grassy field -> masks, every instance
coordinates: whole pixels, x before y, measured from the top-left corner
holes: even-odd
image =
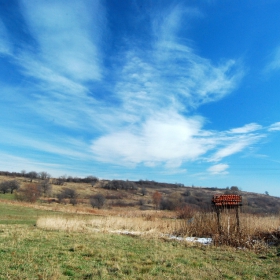
[[[75,221],[106,221],[110,226],[114,219],[110,217],[42,210],[32,207],[4,203],[0,203],[0,279],[280,279],[280,250],[276,247],[262,247],[262,250],[254,250],[241,249],[223,246],[208,246],[183,242],[161,238],[157,235],[135,236],[112,234],[109,230],[97,231],[86,230],[82,228],[77,229],[60,227],[51,230],[46,227],[40,226],[40,221],[51,221],[57,224],[62,220]],[[117,216],[115,228],[127,228],[131,218]],[[151,218],[147,216],[142,219],[151,223],[145,224],[148,230],[154,225],[159,224],[160,218]],[[104,227],[104,222],[100,227]],[[163,226],[161,230],[167,227]],[[166,216],[163,220],[167,220]]]

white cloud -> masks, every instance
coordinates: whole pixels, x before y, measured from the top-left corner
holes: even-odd
[[[38,58],[52,69],[61,74],[69,77],[73,80],[83,81],[92,80],[100,80],[102,73],[100,60],[101,56],[99,48],[101,37],[101,26],[105,24],[105,20],[102,7],[99,0],[92,2],[91,5],[86,5],[86,1],[56,1],[32,2],[23,0],[22,9],[31,31],[36,40],[39,45],[39,49],[37,53]]]
[[[224,164],[220,163],[222,164],[217,164],[212,166],[207,169],[207,171],[213,175],[222,174],[228,174],[228,172],[226,171],[229,167],[229,165],[228,164]]]
[[[265,71],[272,71],[279,70],[280,68],[280,47],[279,47],[273,52],[271,61],[270,61],[266,67]]]
[[[230,130],[229,133],[240,134],[248,133],[251,132],[262,129],[262,126],[258,124],[254,123],[249,123],[251,124],[247,124],[242,127],[236,128]]]
[[[244,74],[244,72],[237,61],[231,59],[222,63],[215,65],[208,59],[198,56],[193,49],[189,47],[185,38],[179,38],[178,32],[182,27],[183,21],[190,18],[190,14],[197,16],[202,16],[199,11],[194,12],[193,10],[186,15],[181,6],[175,6],[163,14],[153,16],[154,37],[157,38],[154,48],[154,58],[149,61],[156,61],[157,65],[157,69],[160,69],[162,79],[160,84],[162,85],[161,90],[165,90],[169,95],[178,96],[185,99],[186,107],[196,107],[202,104],[218,100],[231,92],[236,88]],[[186,24],[184,21],[184,29]]]
[[[19,129],[15,131],[11,129],[7,129],[1,128],[4,136],[0,139],[0,143],[9,143],[10,146],[17,147],[22,147],[31,149],[42,152],[59,156],[63,156],[72,159],[88,159],[92,158],[90,154],[86,151],[90,148],[84,141],[79,141],[69,136],[67,137],[60,134],[55,136],[50,142],[49,135],[45,134],[42,130],[37,129],[39,136],[35,137],[33,132],[22,133]],[[22,131],[24,131],[26,127],[22,127]],[[29,130],[32,131],[30,128],[29,126]]]
[[[63,168],[60,164],[48,163],[45,161],[39,162],[41,161],[36,160],[26,157],[15,156],[8,154],[4,153],[0,153],[1,158],[2,160],[0,163],[0,169],[3,170],[8,170],[11,172],[21,172],[21,170],[24,170],[28,172],[33,170],[38,172],[41,171],[45,171],[49,173],[53,176],[60,176],[62,175],[61,171]]]
[[[277,122],[271,125],[270,126],[268,129],[270,131],[280,131],[280,122]]]
[[[224,136],[224,137],[220,139],[220,142],[218,146],[218,151],[215,152],[213,156],[210,157],[209,161],[219,161],[226,157],[240,152],[246,148],[259,141],[265,135],[259,134],[254,134],[256,135],[249,134],[237,137]]]
[[[157,164],[165,163],[169,166],[176,167],[180,166],[183,160],[194,160],[207,151],[211,146],[211,142],[200,137],[201,120],[194,118],[187,119],[173,112],[157,113],[152,117],[148,118],[142,125],[138,126],[130,127],[129,130],[124,129],[101,137],[92,143],[92,151],[95,156],[99,160],[107,162],[117,162],[121,164],[136,164],[143,163],[148,166],[152,164]]]
[[[121,165],[132,165],[143,164],[147,166],[156,166],[164,163],[166,168],[176,169],[186,162],[201,160],[205,160],[209,162],[216,162],[220,161],[224,158],[240,152],[258,142],[266,134],[256,133],[252,134],[252,126],[248,125],[247,128],[248,132],[242,131],[242,136],[239,129],[236,129],[236,134],[233,134],[234,129],[229,132],[208,131],[203,129],[203,119],[199,118],[186,118],[174,112],[158,113],[148,118],[143,124],[130,126],[129,129],[119,130],[100,137],[92,142],[91,149],[95,158],[101,161],[106,162],[117,163]]]

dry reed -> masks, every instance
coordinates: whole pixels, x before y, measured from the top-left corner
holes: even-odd
[[[176,222],[179,226],[179,221],[159,218],[152,216],[127,217],[117,216],[97,216],[92,219],[88,219],[66,218],[58,216],[50,217],[42,217],[38,219],[36,223],[37,227],[52,230],[80,231],[83,232],[91,232],[95,231],[113,233],[113,232],[126,234],[137,235],[141,235],[157,237],[161,236],[164,234],[171,234],[174,230]]]
[[[238,230],[236,224],[236,218],[234,213],[229,211],[221,214],[221,222],[222,232],[218,232],[217,220],[216,213],[212,212],[205,213],[197,212],[189,219],[181,219],[167,218],[166,213],[161,211],[157,212],[156,211],[146,212],[136,211],[127,213],[121,212],[114,212],[115,216],[111,211],[104,216],[94,216],[94,218],[66,218],[62,216],[44,217],[39,218],[37,222],[37,227],[52,230],[63,230],[70,231],[93,232],[95,231],[107,233],[115,233],[156,237],[160,237],[168,235],[195,237],[211,237],[216,245],[223,244],[238,247],[256,248],[264,246],[270,242],[278,243],[280,234],[279,228],[280,222],[280,216],[273,216],[265,217],[247,214],[240,214],[240,229]]]

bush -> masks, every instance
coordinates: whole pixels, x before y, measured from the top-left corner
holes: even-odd
[[[0,186],[0,190],[3,194],[7,194],[5,193],[9,192],[9,186],[7,182],[9,181],[3,181],[5,182],[1,182]]]
[[[103,188],[113,190],[136,190],[138,189],[136,185],[133,182],[129,181],[117,180],[113,180],[108,182],[103,186]]]
[[[58,201],[60,203],[64,202],[65,204],[68,199],[70,203],[70,204],[75,205],[77,204],[77,199],[78,195],[75,189],[65,188],[62,192],[57,195]]]
[[[146,188],[141,188],[141,191],[140,191],[143,196],[144,196],[148,193],[147,192]]]
[[[27,183],[29,184],[26,184],[16,192],[16,199],[24,201],[33,203],[37,201],[41,195],[40,190],[37,184],[31,183]]]
[[[178,220],[179,219],[189,219],[193,217],[197,211],[195,208],[189,205],[184,205],[184,206],[176,208],[176,212]]]
[[[143,206],[143,205],[147,204],[146,203],[144,199],[140,199],[139,201],[139,205]]]
[[[155,193],[154,191],[153,197],[152,195],[154,206],[155,204],[155,209],[158,209],[160,205],[162,197],[162,194],[160,192],[156,191]]]
[[[13,191],[18,190],[20,185],[19,184],[17,180],[11,180],[7,181],[4,181],[0,183],[0,191],[4,194],[8,192],[13,193]]]
[[[179,207],[182,207],[183,205],[183,200],[182,196],[178,193],[175,193],[177,192],[171,194],[166,198],[161,200],[160,205],[160,209],[163,210],[174,210]]]
[[[100,209],[104,206],[106,199],[104,195],[102,194],[97,194],[93,196],[90,199],[90,203],[93,208],[98,207],[96,208]]]

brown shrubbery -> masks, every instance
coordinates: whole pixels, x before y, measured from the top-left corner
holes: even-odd
[[[15,197],[19,200],[28,202],[33,203],[37,201],[41,195],[40,188],[36,183],[29,183],[27,184],[26,184],[16,192]]]

